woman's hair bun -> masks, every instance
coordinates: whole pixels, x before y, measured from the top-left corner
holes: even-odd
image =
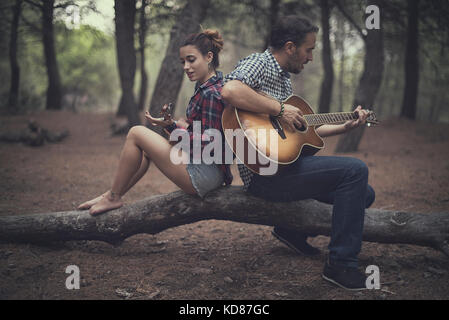
[[[212,42],[212,43],[217,50],[217,53],[221,51],[223,47],[224,43],[224,41],[218,30],[210,29],[206,29],[202,31]]]
[[[219,65],[219,52],[222,50],[224,42],[222,37],[217,30],[211,29],[206,29],[198,33],[192,34],[187,37],[182,46],[193,45],[204,55],[208,55],[208,51],[213,53],[212,65],[215,70]]]

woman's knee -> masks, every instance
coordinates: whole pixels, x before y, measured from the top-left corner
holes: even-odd
[[[137,125],[135,126],[134,126],[128,131],[127,138],[133,138],[140,135],[145,131],[143,130],[147,130],[149,129],[142,125]]]
[[[142,125],[138,125],[134,126],[129,130],[127,135],[127,139],[132,139],[136,141],[140,141],[139,140],[150,132],[152,131],[148,129],[148,128]]]

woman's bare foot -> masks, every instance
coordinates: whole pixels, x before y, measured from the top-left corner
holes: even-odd
[[[97,215],[104,212],[115,209],[119,208],[124,205],[123,204],[120,197],[117,195],[112,196],[110,191],[108,191],[100,200],[90,208],[89,213],[92,215]]]
[[[85,210],[89,209],[107,195],[109,191],[106,191],[105,193],[95,198],[85,202],[78,206],[77,210]]]

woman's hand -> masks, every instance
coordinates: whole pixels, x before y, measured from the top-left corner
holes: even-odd
[[[168,107],[168,106],[169,105],[165,104],[162,109],[161,114],[163,114],[165,115],[163,116],[165,117],[156,118],[152,117],[148,111],[145,112],[145,118],[154,126],[160,126],[164,128],[170,125],[174,122],[172,118],[171,119],[171,114],[164,114]]]
[[[179,118],[177,121],[177,125],[178,125],[184,128],[188,128],[190,124],[189,124],[185,118]]]
[[[364,109],[363,110],[361,106],[359,106],[353,111],[356,112],[358,114],[358,118],[355,120],[350,120],[344,123],[344,126],[345,132],[349,131],[358,127],[366,123],[366,120],[370,112]]]

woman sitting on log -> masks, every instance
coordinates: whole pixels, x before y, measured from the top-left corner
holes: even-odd
[[[213,128],[221,131],[221,116],[225,105],[221,98],[221,91],[223,84],[223,74],[216,70],[219,65],[219,53],[223,46],[223,40],[217,30],[205,30],[200,33],[190,35],[180,49],[180,59],[184,70],[191,81],[196,81],[195,91],[186,110],[187,121],[186,119],[187,128],[183,128],[180,121],[176,122],[172,120],[171,115],[167,114],[164,118],[154,118],[146,111],[145,116],[151,124],[164,127],[166,131],[170,133],[177,129],[183,130],[190,137],[190,155],[181,148],[177,153],[183,160],[181,164],[176,164],[171,161],[171,151],[174,146],[163,137],[144,126],[135,126],[130,129],[120,157],[118,168],[111,189],[99,196],[82,204],[77,208],[82,210],[89,209],[90,214],[94,215],[121,207],[123,203],[121,197],[141,179],[148,169],[150,162],[154,162],[161,172],[185,192],[192,195],[197,194],[202,198],[207,193],[225,184],[231,184],[232,178],[229,166],[224,164],[206,164],[202,161],[192,163],[192,159],[200,157],[201,160],[201,154],[194,154],[194,139],[201,140],[201,151],[210,141],[205,137],[204,130]],[[194,120],[201,124],[201,135],[194,135],[193,124]],[[164,105],[163,111],[167,110],[168,105]],[[222,135],[223,145],[225,140]]]

